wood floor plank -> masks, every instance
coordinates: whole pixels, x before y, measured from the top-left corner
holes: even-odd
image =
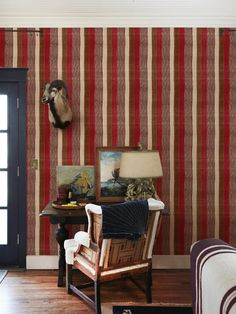
[[[87,314],[93,314],[94,312],[89,306],[72,294],[68,295],[64,287],[60,288],[57,287],[57,271],[28,271],[21,272],[9,272],[3,281],[0,285],[0,314],[30,314],[45,313],[56,314],[60,313]],[[186,304],[191,305],[191,300],[190,277],[189,271],[185,270],[155,270],[153,273],[153,303],[174,304]],[[102,295],[101,297],[102,303],[107,303],[136,302],[145,303],[145,297],[143,293],[137,289],[133,283],[128,280],[119,280],[111,283],[105,283],[102,287],[101,291]]]

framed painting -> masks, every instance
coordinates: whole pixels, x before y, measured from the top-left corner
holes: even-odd
[[[120,161],[122,152],[134,150],[139,149],[136,147],[97,147],[96,150],[96,202],[123,202],[126,194],[128,183],[128,179],[120,178],[119,175]]]
[[[64,165],[62,166],[57,166],[56,172],[57,184],[57,191],[62,190],[65,188],[70,189],[73,194],[73,198],[78,199],[95,199],[95,181],[94,166],[70,166]]]

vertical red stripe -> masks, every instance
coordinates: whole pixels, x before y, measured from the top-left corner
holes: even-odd
[[[72,96],[72,30],[71,28],[67,30],[67,75],[68,89],[69,101],[71,106],[72,106],[71,102]],[[67,128],[67,163],[68,165],[72,165],[72,127],[68,127],[70,128]]]
[[[140,113],[139,107],[140,91],[140,69],[139,65],[140,53],[140,29],[135,28],[134,30],[135,38],[135,45],[134,60],[135,70],[134,68],[135,73],[134,92],[134,112],[135,128],[134,133],[135,145],[137,145],[140,140],[140,127],[139,123]]]
[[[42,153],[42,156],[44,160],[44,165],[43,174],[44,193],[43,198],[45,205],[49,202],[50,192],[50,135],[50,125],[48,119],[48,106],[44,106],[44,121],[47,121],[42,129],[43,137],[44,141],[43,145],[44,149]],[[50,30],[45,28],[44,33],[44,71],[45,75],[44,80],[50,82]],[[50,224],[48,219],[44,219],[44,254],[49,256],[50,252]]]
[[[202,117],[202,161],[201,159],[202,165],[201,173],[202,175],[202,193],[201,197],[202,211],[202,222],[201,220],[202,228],[202,238],[206,238],[207,234],[207,29],[203,29],[202,32],[202,100]]]
[[[94,61],[95,53],[95,29],[90,28],[92,29],[89,30],[90,36],[90,138],[88,139],[90,142],[90,157],[89,155],[90,164],[93,165],[94,163],[94,147],[95,127],[95,108],[94,104],[95,88],[95,59]]]
[[[162,29],[157,29],[157,148],[161,155],[162,143],[162,127],[161,129],[162,121]]]
[[[114,29],[113,27],[112,32],[112,145],[115,146],[117,145],[117,29]]]
[[[2,28],[0,28],[0,67],[4,67],[5,65],[5,33],[4,33]]]
[[[28,43],[28,37],[27,32],[23,32],[22,35],[22,51],[23,49],[22,54],[22,67],[27,67],[28,57],[28,53],[27,49]]]
[[[156,139],[157,145],[157,150],[159,151],[161,159],[162,159],[162,30],[163,29],[159,28],[156,30],[157,34],[157,101],[157,141]],[[162,236],[162,225],[161,225],[159,234],[158,238],[159,238],[157,249],[157,254],[162,254],[162,241],[163,243]],[[156,190],[158,195],[162,200],[162,179],[158,177],[156,184]]]
[[[184,242],[185,226],[185,218],[184,195],[184,178],[185,174],[184,170],[185,162],[184,164],[185,153],[184,146],[185,148],[184,141],[184,135],[185,131],[184,118],[184,92],[185,86],[184,55],[185,35],[185,31],[182,27],[179,31],[180,40],[179,42],[180,46],[179,53],[180,51],[179,58],[179,76],[180,74],[179,81],[179,98],[180,96],[179,103],[179,123],[180,127],[179,132],[179,185],[179,193],[180,225],[180,253],[184,255],[184,246],[185,240]]]
[[[160,154],[161,160],[162,158],[162,29],[157,29],[157,148]],[[161,185],[162,180],[158,178],[157,185],[158,196],[162,197],[162,183]]]
[[[229,200],[230,180],[230,176],[229,169],[230,165],[229,156],[230,139],[229,120],[229,101],[230,101],[229,97],[230,93],[229,78],[229,59],[230,43],[229,32],[225,32],[224,35],[224,190],[223,194],[224,200],[224,241],[229,242],[229,235],[230,231],[229,216],[230,215],[229,208]]]

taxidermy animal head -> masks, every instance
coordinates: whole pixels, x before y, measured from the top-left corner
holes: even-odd
[[[50,83],[46,83],[45,86],[44,92],[42,98],[42,103],[44,104],[48,104],[49,108],[49,120],[53,125],[56,129],[57,128],[63,129],[69,125],[70,125],[72,118],[72,113],[68,100],[68,95],[67,88],[63,80],[55,80]]]

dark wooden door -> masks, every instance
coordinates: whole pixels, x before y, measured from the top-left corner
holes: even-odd
[[[0,68],[0,267],[25,267],[26,253],[26,234],[25,229],[26,223],[25,194],[23,197],[21,193],[26,194],[25,155],[26,146],[25,126],[22,129],[22,122],[26,123],[25,108],[20,108],[21,106],[25,107],[25,96],[22,92],[22,82],[15,80],[9,80],[10,70],[5,73],[5,81]],[[12,76],[15,73],[16,69],[12,69]],[[22,140],[24,143],[22,147]]]

